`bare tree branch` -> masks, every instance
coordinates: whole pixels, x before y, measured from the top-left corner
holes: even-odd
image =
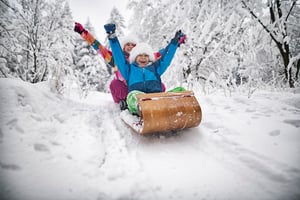
[[[1,0],[0,1],[0,2],[7,6],[9,8],[16,12],[16,9],[10,5],[9,6],[8,2]]]
[[[285,21],[287,21],[290,14],[292,10],[296,4],[296,0],[294,1],[293,2],[293,3],[285,19]]]
[[[3,74],[6,79],[8,77],[0,67],[1,74],[2,73]]]
[[[242,1],[242,3],[245,7],[256,20],[261,24],[265,31],[269,33],[269,34],[272,39],[276,44],[279,43],[272,33],[267,27],[256,15],[246,3],[242,0],[241,3]]]

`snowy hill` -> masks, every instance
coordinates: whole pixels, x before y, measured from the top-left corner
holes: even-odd
[[[240,94],[233,94],[231,98],[218,93],[197,96],[203,111],[203,120],[199,127],[178,132],[174,135],[140,136],[131,131],[119,118],[119,108],[112,101],[110,94],[92,92],[85,100],[74,100],[51,93],[47,83],[31,84],[11,79],[0,79],[1,108],[0,121],[0,199],[29,200],[62,200],[143,199],[150,200],[163,199],[265,199],[300,199],[300,94],[289,92],[272,92],[258,91],[250,99]]]

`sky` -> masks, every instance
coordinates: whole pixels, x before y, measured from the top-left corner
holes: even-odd
[[[105,32],[103,27],[107,22],[110,16],[110,13],[113,7],[116,7],[124,18],[127,26],[127,22],[130,16],[129,11],[126,7],[128,1],[126,0],[110,0],[106,1],[100,0],[84,0],[86,1],[78,0],[68,0],[71,8],[73,17],[75,21],[82,23],[80,24],[85,24],[88,18],[92,24],[95,29],[97,36],[101,38],[101,37],[105,37]]]

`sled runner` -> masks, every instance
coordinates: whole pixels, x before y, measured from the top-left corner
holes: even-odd
[[[200,106],[192,91],[184,91],[180,92],[158,93],[138,94],[137,97],[140,113],[140,117],[136,116],[130,114],[128,110],[122,112],[121,115],[122,120],[127,124],[135,131],[140,134],[147,134],[152,133],[169,131],[176,130],[181,130],[187,128],[195,127],[199,125],[201,121],[202,117],[201,107]]]

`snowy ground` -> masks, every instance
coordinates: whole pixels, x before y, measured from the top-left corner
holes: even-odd
[[[227,97],[220,93],[197,96],[203,111],[203,120],[199,127],[179,132],[172,136],[140,136],[131,131],[119,118],[118,106],[113,103],[110,94],[91,93],[86,100],[76,101],[60,97],[52,93],[46,83],[33,85],[12,79],[0,79],[1,108],[0,119],[0,200],[77,200],[144,199],[148,200],[167,199],[240,199],[273,199],[300,199],[300,93],[257,91],[249,100],[245,95],[237,94]]]

